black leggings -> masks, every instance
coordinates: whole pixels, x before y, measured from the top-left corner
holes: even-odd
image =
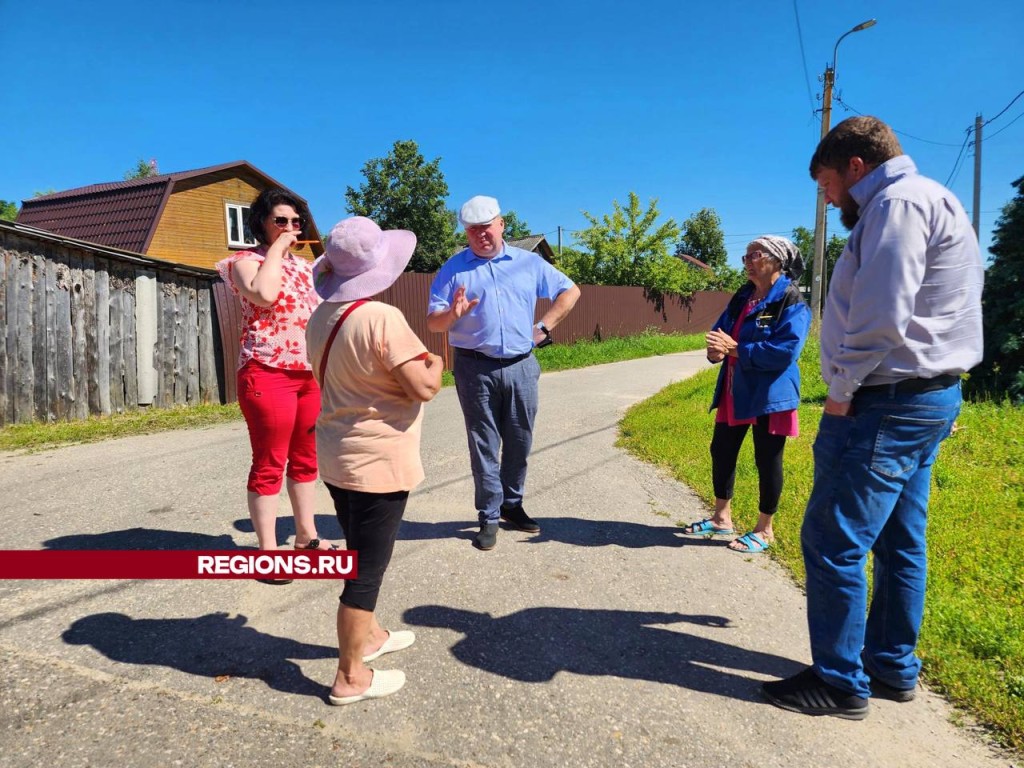
[[[783,455],[786,436],[770,434],[768,430],[768,415],[759,417],[753,427],[753,437],[755,461],[759,477],[759,512],[770,516],[776,512],[783,487]],[[734,492],[735,471],[740,448],[750,425],[731,426],[720,422],[715,424],[711,447],[713,485],[716,498],[731,500]]]
[[[369,493],[343,489],[325,483],[333,499],[337,516],[346,539],[346,549],[358,551],[358,577],[346,581],[340,600],[344,605],[372,612],[375,608],[384,574],[392,556],[395,541],[409,494],[408,490],[389,493]]]

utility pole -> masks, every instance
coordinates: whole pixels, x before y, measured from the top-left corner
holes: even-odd
[[[982,131],[983,125],[982,116],[980,113],[976,116],[975,127],[975,138],[974,142],[975,146],[974,179],[973,210],[972,220],[973,226],[976,236],[980,237],[980,210],[981,188],[981,168],[982,146]]]
[[[824,289],[824,259],[826,232],[826,206],[824,189],[819,186],[817,192],[817,197],[814,234],[814,245],[811,288],[811,300],[812,318],[819,318],[821,314],[821,308]],[[832,95],[835,74],[834,68],[826,66],[824,77],[824,85],[821,129],[820,138],[823,139],[828,133],[830,126]]]
[[[814,238],[814,248],[811,287],[811,300],[812,318],[820,318],[824,286],[824,263],[826,227],[826,207],[823,190],[819,187],[817,197]],[[824,138],[828,133],[830,126],[832,97],[835,75],[838,48],[843,39],[849,35],[876,25],[876,19],[870,19],[857,25],[839,37],[835,44],[831,66],[826,65],[823,81],[824,81],[822,116],[820,137]]]
[[[557,228],[557,249],[558,257],[561,258],[562,240],[562,227],[559,225]]]

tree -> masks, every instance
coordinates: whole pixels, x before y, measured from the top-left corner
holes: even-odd
[[[135,166],[127,171],[124,175],[125,181],[136,179],[140,179],[158,175],[157,165],[155,159],[148,161],[140,158]]]
[[[416,232],[418,243],[408,269],[418,272],[434,272],[455,250],[455,220],[445,203],[449,189],[440,168],[440,157],[427,164],[415,141],[395,141],[391,151],[385,157],[368,160],[361,171],[367,180],[358,190],[348,187],[345,193],[348,212],[372,218],[384,229],[406,229]]]
[[[989,251],[995,257],[987,271],[983,296],[983,308],[985,351],[983,364],[977,375],[983,387],[996,394],[1006,393],[1017,402],[1024,402],[1024,175],[1012,183],[1017,190],[1016,196],[1003,209],[993,234],[993,241]]]
[[[525,220],[519,218],[518,214],[514,210],[510,210],[502,214],[505,223],[505,227],[503,237],[507,240],[511,240],[523,238],[529,236],[531,233],[529,226]]]
[[[797,226],[792,231],[792,240],[799,248],[803,257],[805,270],[799,281],[800,285],[809,290],[813,276],[814,240],[813,232],[804,226]],[[826,243],[825,252],[825,282],[822,293],[823,296],[827,294],[827,285],[833,270],[847,242],[847,238],[833,234]]]
[[[686,296],[706,286],[707,274],[669,254],[669,245],[679,237],[679,227],[671,218],[659,225],[655,223],[660,215],[656,199],[651,199],[645,211],[636,193],[630,191],[628,205],[624,207],[613,200],[613,213],[598,218],[585,211],[581,212],[592,226],[575,233],[575,239],[584,249],[564,248],[559,263],[560,268],[575,282],[583,284],[622,285],[642,286],[657,295],[673,293]]]
[[[0,200],[0,220],[14,221],[16,219],[18,212],[18,206],[14,201]]]
[[[725,247],[720,218],[713,208],[703,208],[683,222],[681,238],[676,249],[676,253],[689,255],[710,266],[716,272],[727,263],[727,252]]]

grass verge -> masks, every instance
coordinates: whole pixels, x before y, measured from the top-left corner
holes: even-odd
[[[992,729],[1002,744],[1024,751],[1024,552],[1018,535],[1024,527],[1024,410],[1004,402],[965,403],[956,432],[944,443],[933,476],[928,528],[929,576],[925,617],[918,650],[927,682]],[[641,459],[664,466],[713,505],[709,447],[714,421],[708,410],[717,374],[716,368],[671,386],[628,411],[621,424],[621,444]],[[799,411],[801,437],[789,441],[784,458],[786,487],[774,527],[777,541],[770,552],[802,583],[805,574],[799,542],[803,508],[813,481],[812,446],[825,395],[816,340],[810,340],[801,360],[804,404]],[[739,461],[733,514],[739,528],[750,529],[757,518],[757,477],[750,440],[746,441]]]
[[[225,405],[209,405],[163,409],[154,408],[103,417],[93,417],[83,421],[20,424],[0,428],[0,451],[23,450],[38,451],[67,445],[176,429],[206,426],[241,419],[241,414],[236,403]],[[691,335],[661,334],[649,332],[626,338],[614,338],[599,342],[582,342],[569,346],[552,345],[536,352],[543,372],[555,371],[704,348],[703,334]],[[443,386],[453,385],[452,372],[446,371],[443,376]]]

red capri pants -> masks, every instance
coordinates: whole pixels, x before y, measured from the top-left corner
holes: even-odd
[[[317,480],[317,468],[314,426],[320,411],[320,390],[311,371],[297,371],[272,368],[250,359],[237,373],[239,403],[248,426],[252,452],[252,462],[247,485],[248,491],[261,495],[276,495],[280,491],[287,461],[287,477],[298,484]]]

